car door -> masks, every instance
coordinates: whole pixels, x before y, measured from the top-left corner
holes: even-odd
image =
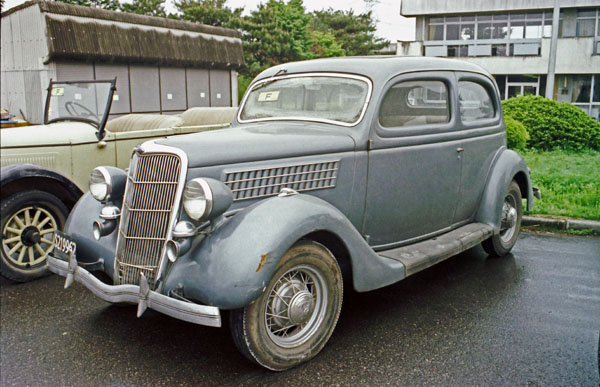
[[[373,121],[368,156],[368,174],[366,208],[362,232],[376,249],[421,239],[453,226],[454,213],[458,199],[461,163],[461,141],[455,132],[456,118],[454,113],[456,104],[455,75],[451,72],[420,72],[399,76],[389,81],[379,102],[378,115]]]
[[[479,74],[463,72],[465,73],[457,73],[457,81],[460,132],[463,139],[461,146],[464,150],[462,154],[462,160],[460,193],[454,220],[456,222],[462,222],[472,220],[479,206],[491,164],[497,152],[505,143],[504,127],[500,112],[500,101],[497,89],[493,83],[488,77]]]
[[[90,126],[90,130],[81,133],[77,139],[71,138],[71,155],[70,159],[71,163],[72,177],[73,181],[84,191],[88,191],[88,183],[91,172],[96,167],[103,165],[115,165],[116,159],[116,151],[114,139],[114,135],[108,133],[102,140],[98,140],[96,136],[96,129]]]

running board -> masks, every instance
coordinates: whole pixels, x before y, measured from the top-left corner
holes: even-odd
[[[481,223],[471,223],[450,232],[446,233],[425,241],[393,249],[377,252],[380,256],[401,262],[405,267],[405,274],[407,277],[432,266],[438,263],[473,247],[492,236],[493,232],[493,228],[489,225]]]

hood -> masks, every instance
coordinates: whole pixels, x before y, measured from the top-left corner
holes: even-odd
[[[230,164],[255,161],[351,151],[355,149],[355,143],[348,131],[338,128],[332,129],[331,125],[305,123],[276,122],[241,125],[233,128],[173,137],[157,141],[157,143],[182,149],[188,156],[190,168]]]
[[[40,146],[54,146],[93,142],[97,142],[96,133],[96,128],[89,124],[81,122],[59,122],[46,125],[35,125],[10,128],[2,128],[0,131],[0,140],[1,148],[31,147]]]

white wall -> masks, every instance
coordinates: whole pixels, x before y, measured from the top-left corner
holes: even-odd
[[[1,18],[1,43],[0,50],[1,62],[0,66],[1,78],[0,93],[1,97],[0,101],[1,107],[20,117],[22,112],[31,123],[41,123],[43,119],[43,109],[45,101],[45,90],[49,83],[49,78],[55,78],[54,66],[48,66],[43,63],[48,55],[48,48],[45,35],[45,20],[38,6],[30,6]]]

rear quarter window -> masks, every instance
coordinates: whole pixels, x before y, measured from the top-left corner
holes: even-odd
[[[495,110],[493,100],[489,94],[488,90],[480,84],[472,81],[460,81],[458,85],[460,115],[462,122],[472,122],[480,120],[490,119],[495,117]]]

